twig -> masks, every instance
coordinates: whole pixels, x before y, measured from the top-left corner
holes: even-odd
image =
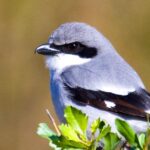
[[[54,119],[50,113],[48,109],[46,109],[46,112],[48,116],[54,127],[58,135],[60,135],[60,132],[58,128]]]

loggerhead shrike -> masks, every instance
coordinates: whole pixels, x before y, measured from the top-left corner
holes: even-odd
[[[107,121],[111,125],[113,130],[115,130],[114,124],[115,118],[120,118],[125,120],[129,122],[134,128],[138,132],[145,131],[147,125],[146,120],[146,114],[150,112],[150,94],[146,90],[143,83],[138,75],[132,68],[116,51],[109,41],[99,32],[94,28],[84,23],[73,22],[63,24],[56,29],[49,38],[48,43],[39,46],[36,50],[37,53],[42,54],[46,56],[46,64],[50,71],[50,82],[52,98],[55,108],[57,114],[60,120],[60,121],[64,121],[63,112],[64,108],[68,105],[71,105],[81,110],[86,113],[89,117],[90,122],[99,117]]]

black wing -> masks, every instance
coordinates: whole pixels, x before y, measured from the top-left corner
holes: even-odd
[[[71,97],[70,98],[74,101],[79,103],[83,105],[90,105],[99,109],[101,109],[118,113],[142,118],[146,118],[146,110],[150,110],[150,95],[147,91],[143,89],[139,89],[138,91],[132,92],[127,95],[124,96],[111,93],[102,91],[95,91],[84,89],[79,87],[73,88],[65,84],[65,88],[69,91]],[[114,103],[116,105],[113,107],[107,107],[106,102],[104,101],[109,101]]]

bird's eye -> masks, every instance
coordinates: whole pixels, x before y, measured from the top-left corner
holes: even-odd
[[[75,50],[79,48],[80,46],[80,44],[78,43],[72,43],[67,45],[68,49],[73,50]]]
[[[64,45],[63,50],[66,52],[77,52],[81,50],[82,49],[82,45],[80,43],[76,42],[75,42],[73,43],[72,43]]]

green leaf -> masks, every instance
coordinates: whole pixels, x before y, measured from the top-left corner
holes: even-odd
[[[75,142],[80,142],[81,141],[78,136],[76,132],[75,133],[75,129],[74,131],[73,128],[69,125],[63,124],[62,123],[59,127],[60,130],[62,135],[66,137],[70,140],[77,141]]]
[[[95,139],[98,141],[99,141],[108,134],[111,130],[111,129],[110,125],[106,125],[101,129],[99,130],[101,130],[97,138]]]
[[[53,144],[55,144],[59,149],[59,147],[63,149],[69,149],[67,148],[72,149],[70,148],[79,149],[87,149],[88,147],[88,146],[82,143],[73,141],[72,140],[68,140],[68,139],[61,135],[62,136],[53,135],[55,136],[51,136],[50,138]]]
[[[104,138],[104,150],[115,150],[116,146],[119,144],[120,140],[118,136],[116,135],[118,134],[112,133],[108,133]]]
[[[96,119],[96,120],[92,122],[91,127],[91,131],[93,135],[99,127],[100,123],[100,118]]]
[[[103,128],[103,127],[107,125],[105,121],[101,120],[103,121],[100,121],[99,128],[100,132]]]
[[[80,134],[86,139],[86,131],[88,123],[88,117],[85,115],[87,114],[85,114],[79,110],[71,106],[67,106],[69,107],[66,107],[64,117],[65,117],[67,122],[74,130]]]
[[[136,141],[136,134],[129,124],[123,120],[117,119],[116,118],[115,122],[117,129],[122,136],[124,136],[124,137],[127,141],[127,142],[133,146],[137,145],[135,141]]]
[[[40,123],[37,130],[37,134],[42,137],[48,139],[49,139],[50,136],[56,135],[56,133],[51,130],[46,123]]]
[[[58,145],[53,144],[51,140],[49,143],[49,145],[50,147],[55,150],[63,150],[59,147],[56,146]]]
[[[146,135],[143,133],[142,133],[138,136],[138,140],[141,148],[143,149],[146,141]]]

